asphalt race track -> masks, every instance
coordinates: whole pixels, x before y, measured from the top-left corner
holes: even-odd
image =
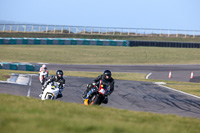
[[[109,97],[109,101],[107,105],[101,105],[103,106],[107,106],[116,108],[140,111],[159,113],[169,114],[173,114],[190,117],[200,118],[200,98],[196,98],[192,96],[187,95],[171,90],[164,88],[152,83],[144,82],[129,81],[119,80],[115,80],[115,90],[111,96]],[[77,77],[64,77],[66,80],[66,87],[63,93],[63,97],[56,100],[68,102],[73,102],[81,104],[83,103],[81,96],[83,91],[86,87],[86,84],[92,82],[93,79],[89,78]],[[0,83],[0,93],[4,93],[16,95],[25,96],[29,95],[32,97],[39,98],[38,96],[41,91],[41,85],[39,81],[37,76],[32,76],[32,83],[31,87],[22,85],[9,84],[5,83]]]
[[[180,81],[189,82],[196,82],[200,83],[200,65],[79,65],[61,64],[47,64],[48,69],[51,70],[56,70],[60,69],[66,71],[81,71],[98,72],[102,72],[106,69],[110,69],[113,72],[123,72],[130,73],[128,72],[139,73],[144,73],[149,74],[147,73],[152,73],[149,77],[149,79],[153,79],[170,80]],[[173,72],[172,73],[172,78],[168,79],[169,71]],[[191,72],[195,73],[194,74],[194,78],[190,80]]]

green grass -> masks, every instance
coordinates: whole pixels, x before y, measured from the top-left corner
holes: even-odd
[[[1,61],[14,62],[41,62],[69,64],[198,64],[200,57],[200,49],[175,48],[162,48],[150,47],[152,48],[146,47],[123,47],[85,46],[51,46],[41,45],[37,46],[31,45],[10,45],[8,46],[0,46],[0,53]],[[172,81],[162,81],[171,84],[175,84],[175,86],[169,86],[175,89],[181,90],[195,95],[200,96],[199,89],[199,84],[195,85],[192,83],[188,83]],[[129,80],[140,81],[153,82],[157,82],[162,80],[145,80],[146,74],[128,73],[113,73],[113,77],[116,79]],[[77,76],[94,78],[101,73],[89,72],[63,72],[70,76]],[[5,81],[9,74],[1,74],[1,76]],[[55,75],[55,71],[50,71],[50,75]],[[184,84],[192,84],[191,86]]]
[[[178,90],[191,94],[195,95],[200,97],[200,84],[198,83],[199,84],[192,83],[194,84],[186,84],[188,85],[181,84],[167,85],[168,87],[173,88],[177,90]]]
[[[124,110],[116,109],[107,107],[97,106],[86,106],[79,104],[62,102],[60,101],[42,101],[39,99],[30,98],[18,96],[13,96],[5,94],[0,94],[0,99],[1,103],[0,110],[0,128],[2,133],[42,133],[56,132],[59,133],[100,133],[104,132],[113,133],[198,133],[200,129],[200,121],[199,119],[183,117],[174,115],[164,115],[145,112],[140,112]]]
[[[115,73],[117,72],[113,73],[113,77],[114,79],[127,80],[141,81],[145,79],[146,74],[136,73]],[[92,72],[76,71],[64,71],[64,75],[67,76],[85,77],[91,78],[95,78],[99,75],[103,73],[101,72]],[[38,72],[24,71],[8,70],[1,69],[0,72],[0,80],[6,80],[10,77],[11,73],[28,74],[38,74]],[[55,75],[56,71],[57,70],[50,70],[49,73],[51,75]]]
[[[200,131],[199,119],[182,117],[173,115],[163,115],[150,113],[122,110],[104,107],[95,107],[85,106],[78,104],[70,103],[66,103],[59,101],[42,101],[38,99],[7,95],[5,94],[0,94],[0,99],[1,103],[0,110],[0,128],[2,133],[17,132],[15,133],[32,132],[42,133],[51,132],[72,132],[70,133],[79,132],[106,132],[121,133],[125,132],[138,133],[147,133],[151,132],[162,133],[195,133]],[[6,45],[4,46],[0,45],[0,53],[1,61],[10,62],[40,62],[70,64],[198,64],[200,58],[199,49],[170,48],[138,47],[120,47],[88,46],[51,46],[41,45],[37,46],[29,45]],[[195,95],[200,96],[199,89],[200,84],[172,81],[163,81],[170,87],[184,91]],[[145,80],[145,74],[129,73],[113,73],[113,77],[116,79],[140,81],[153,82],[159,82],[163,80]],[[96,72],[74,72],[64,71],[64,75],[73,76],[88,77],[93,78],[100,74]],[[6,80],[11,73],[31,73],[20,71],[0,70],[0,80]],[[55,71],[50,71],[50,75],[55,75]]]
[[[1,61],[10,62],[40,62],[70,64],[198,64],[200,57],[200,49],[176,48],[170,48],[148,47],[123,47],[101,46],[62,46],[52,45],[54,46],[42,45],[0,45],[0,53]]]

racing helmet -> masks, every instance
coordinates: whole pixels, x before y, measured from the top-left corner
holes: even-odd
[[[61,70],[57,70],[56,75],[57,78],[59,79],[63,78],[63,71]]]
[[[44,64],[43,63],[42,68],[46,69],[46,65]]]
[[[110,79],[112,75],[111,71],[109,70],[105,70],[103,73],[103,78],[106,80]]]

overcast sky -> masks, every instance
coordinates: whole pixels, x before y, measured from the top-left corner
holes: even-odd
[[[200,0],[0,0],[0,20],[13,21],[26,23],[43,24],[63,25],[86,26],[109,27],[116,27],[139,28],[152,28],[173,29],[200,30]]]

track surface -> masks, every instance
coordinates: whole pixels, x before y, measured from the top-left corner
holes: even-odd
[[[120,80],[115,80],[115,90],[111,96],[109,97],[109,101],[107,105],[101,105],[103,106],[107,106],[116,108],[132,110],[158,113],[173,114],[190,117],[200,118],[200,99],[190,96],[182,94],[181,93],[166,89],[154,84],[145,82],[128,81]],[[73,102],[82,104],[83,102],[81,98],[82,92],[86,89],[86,84],[92,82],[93,79],[89,78],[75,77],[65,77],[66,81],[66,87],[63,93],[63,97],[58,99],[59,100],[67,102]],[[0,93],[6,93],[16,95],[27,96],[29,86],[16,85],[12,84],[0,83]],[[32,84],[30,92],[30,96],[37,98],[41,91],[41,84],[40,84],[37,76],[32,76]]]
[[[103,72],[105,69],[109,69],[113,72],[128,72],[147,73],[152,73],[149,78],[152,79],[171,80],[189,82],[199,82],[200,84],[200,65],[76,65],[58,64],[47,64],[48,69],[51,70],[56,70],[61,69],[67,71],[84,71],[99,72]],[[172,78],[168,79],[169,71],[172,71]],[[194,74],[194,78],[190,80],[191,72],[195,73]]]

